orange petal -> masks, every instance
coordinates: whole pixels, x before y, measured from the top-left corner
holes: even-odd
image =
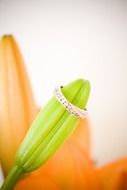
[[[37,172],[35,175],[34,173],[28,176],[24,177],[24,179],[20,180],[14,189],[15,190],[60,190],[57,186],[54,181],[53,181],[49,178],[45,176],[45,178],[43,175],[43,177]]]
[[[19,145],[27,131],[37,111],[37,107],[36,107],[31,88],[23,60],[18,47],[15,40],[14,40],[13,36],[4,36],[0,41],[0,161],[5,175],[7,174],[12,164],[14,159],[14,155]]]
[[[81,119],[79,124],[72,136],[69,140],[68,143],[73,143],[74,145],[79,147],[79,149],[80,149],[84,152],[85,156],[86,157],[90,159],[91,157],[91,144],[90,140],[91,142],[90,129],[90,123],[89,118],[84,118],[86,119]]]
[[[121,159],[108,164],[98,169],[98,171],[99,177],[102,183],[104,189],[108,190],[110,186],[114,186],[114,183],[116,186],[116,183],[123,183],[121,181],[121,172],[127,172],[127,158],[123,158],[125,159]],[[119,181],[120,179],[120,182]]]
[[[108,186],[107,190],[127,190],[127,172],[119,170],[115,170],[113,175]]]

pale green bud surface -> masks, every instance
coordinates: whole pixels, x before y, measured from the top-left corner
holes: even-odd
[[[73,131],[76,127],[80,120],[79,118],[73,115],[69,112],[66,109],[55,97],[52,97],[46,105],[39,113],[35,119],[25,138],[18,151],[16,155],[15,163],[9,175],[5,181],[5,183],[2,188],[2,190],[7,190],[9,189],[11,190],[13,186],[17,180],[22,174],[26,172],[30,172],[38,168],[46,162],[56,151],[72,133]],[[82,109],[84,109],[86,106],[88,99],[90,91],[90,86],[89,81],[81,79],[79,79],[70,83],[62,88],[62,92],[63,94],[69,102]],[[8,184],[10,180],[11,176],[14,183],[10,185],[11,187],[9,188]],[[12,172],[18,175],[17,177],[12,177]],[[16,178],[15,181],[13,178]]]

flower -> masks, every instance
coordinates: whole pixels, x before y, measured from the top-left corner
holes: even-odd
[[[37,112],[37,107],[34,100],[30,84],[23,61],[23,60],[16,42],[13,36],[7,36],[2,37],[0,44],[0,62],[1,76],[0,74],[1,80],[1,88],[0,101],[2,105],[0,114],[1,132],[0,134],[2,137],[0,141],[0,156],[2,168],[6,176],[14,160],[14,155],[18,148],[28,129],[31,122],[35,116]],[[44,175],[45,171],[49,172],[51,167],[56,167],[56,161],[66,162],[69,165],[72,160],[72,169],[70,166],[70,173],[68,176],[74,172],[75,172],[80,169],[78,167],[75,171],[75,162],[78,162],[80,156],[73,159],[72,155],[76,155],[75,151],[81,151],[85,158],[90,158],[90,142],[89,137],[90,137],[88,125],[87,120],[84,120],[80,125],[74,133],[70,140],[62,149],[62,151],[60,151],[45,165],[44,170],[42,166],[42,168],[36,172],[32,173],[32,177],[36,173],[38,177],[42,181],[40,185],[47,184],[49,189],[50,184],[54,189],[56,186],[52,181]],[[53,179],[59,175],[59,167],[57,167],[56,174],[51,173]],[[61,173],[61,182],[62,184],[65,177],[62,173],[64,170],[64,164]],[[69,183],[74,182],[74,178],[73,180],[67,180],[66,185],[70,186]],[[34,180],[34,185],[31,187],[37,186],[36,180]],[[2,148],[3,143],[6,149]],[[73,150],[75,145],[77,147]],[[70,160],[67,159],[70,157]],[[63,161],[62,156],[64,159]],[[68,151],[71,150],[71,152]],[[55,179],[52,180],[55,181]]]
[[[14,189],[17,190],[63,190],[93,190],[127,190],[127,158],[120,159],[100,167],[95,166],[91,158],[91,142],[90,135],[91,137],[89,119],[87,118],[82,120],[81,120],[77,128],[74,132],[70,139],[65,142],[61,149],[58,150],[49,161],[44,164],[41,168],[27,175],[20,180],[17,184]],[[16,42],[13,36],[7,36],[9,35],[3,37],[0,41],[0,110],[0,160],[3,171],[5,176],[6,176],[14,160],[14,156],[20,144],[28,130],[30,125],[38,110],[37,106],[35,102],[26,70],[24,65],[23,60]]]

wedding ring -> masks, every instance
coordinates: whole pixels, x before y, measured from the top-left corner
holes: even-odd
[[[65,107],[67,111],[71,113],[73,115],[79,118],[84,118],[86,117],[88,113],[86,109],[85,110],[81,109],[74,105],[66,99],[62,92],[61,87],[57,87],[56,89],[55,87],[54,94],[55,98]]]

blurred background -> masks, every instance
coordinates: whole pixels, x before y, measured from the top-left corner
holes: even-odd
[[[93,0],[87,1],[74,0],[62,1],[46,1],[24,0],[20,1],[14,0],[0,0],[0,36],[7,34],[13,34],[15,37],[21,49],[25,62],[33,87],[36,100],[39,106],[43,106],[50,97],[54,88],[59,84],[63,85],[77,78],[86,78],[90,80],[91,84],[91,94],[88,105],[89,114],[91,125],[92,154],[98,165],[104,164],[110,161],[127,155],[127,1],[120,0],[100,1]]]

